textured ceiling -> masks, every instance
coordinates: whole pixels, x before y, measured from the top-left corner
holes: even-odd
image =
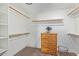
[[[33,3],[30,5],[23,3],[15,3],[17,4],[13,4],[19,7],[21,10],[22,8],[24,12],[29,14],[33,16],[34,15],[38,15],[36,14],[41,13],[45,11],[48,11],[53,10],[51,11],[56,10],[63,10],[70,9],[77,5],[76,3]]]

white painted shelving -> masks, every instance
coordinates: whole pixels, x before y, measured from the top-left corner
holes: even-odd
[[[0,14],[0,55],[7,50],[8,42],[8,11],[7,13],[8,9],[8,4],[3,4],[1,5]]]
[[[72,19],[69,19],[70,20],[70,22],[68,22],[69,24],[68,26],[70,26],[70,27],[68,27],[71,30],[69,31],[68,35],[71,35],[71,36],[76,36],[76,37],[79,37],[79,4],[72,8],[71,10],[69,11],[69,13],[66,15],[69,16],[74,19],[73,20]],[[71,16],[72,16],[72,17]],[[72,31],[73,30],[73,31]]]
[[[9,37],[0,37],[0,39],[7,39]]]

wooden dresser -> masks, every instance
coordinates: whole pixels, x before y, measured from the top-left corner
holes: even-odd
[[[44,54],[45,53],[53,55],[57,55],[57,33],[41,33],[41,50]]]

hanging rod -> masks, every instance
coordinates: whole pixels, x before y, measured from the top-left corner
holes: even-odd
[[[23,14],[23,13],[16,9],[11,6],[9,6],[9,8],[17,12],[23,16],[27,18],[31,18],[30,17]]]
[[[55,23],[53,24],[58,23],[64,23],[63,20],[64,19],[50,19],[46,20],[34,20],[31,22],[38,23],[50,23],[48,24]]]
[[[12,38],[24,35],[31,34],[29,33],[15,33],[17,34],[13,34],[9,35],[9,38]]]
[[[69,15],[73,13],[73,12],[79,9],[79,6],[78,6],[74,8],[72,8],[74,9],[67,14]]]

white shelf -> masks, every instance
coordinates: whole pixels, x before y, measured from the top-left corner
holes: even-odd
[[[8,45],[8,8],[7,4],[2,4],[2,8],[0,10],[0,55],[2,55],[7,51]],[[4,5],[5,5],[5,6],[4,7]]]
[[[79,15],[79,5],[77,5],[77,6],[73,8],[69,11],[68,15],[75,16]]]
[[[79,37],[79,34],[77,33],[68,33],[68,35],[77,36]]]
[[[9,37],[0,37],[0,39],[7,39]]]
[[[64,23],[63,20],[64,19],[49,19],[47,20],[33,20],[32,22],[36,23],[40,23],[47,24],[45,23],[50,24],[55,24],[60,23]]]

